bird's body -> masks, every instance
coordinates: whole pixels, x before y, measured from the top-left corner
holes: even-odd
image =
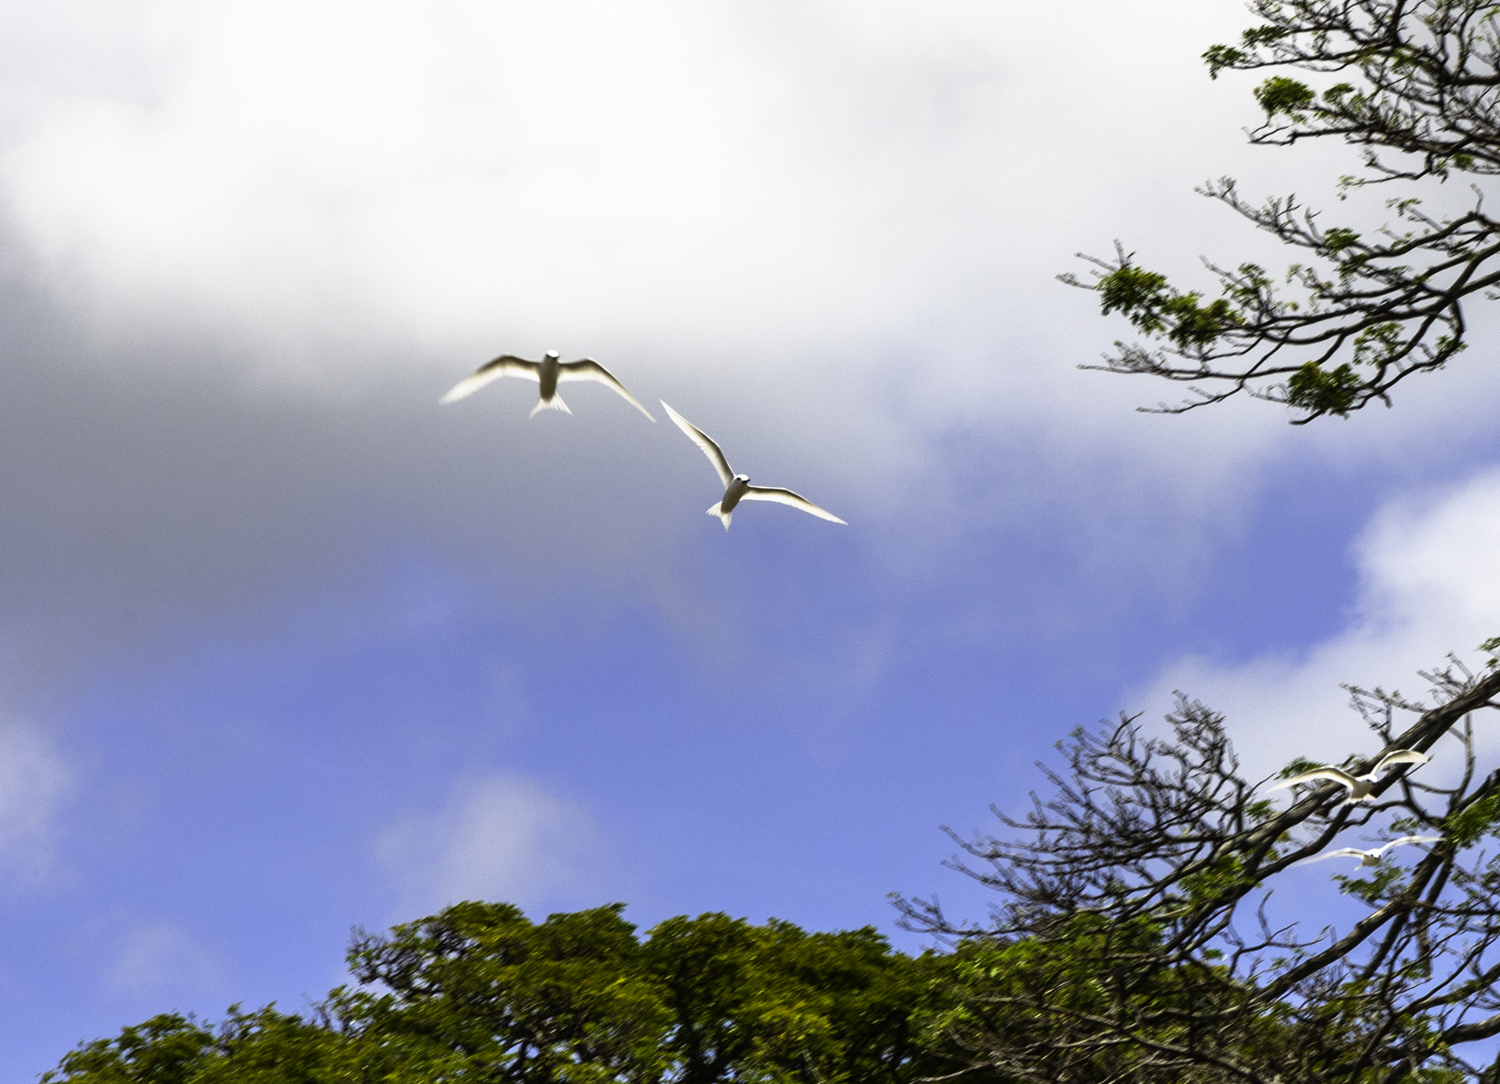
[[[1354,848],[1341,848],[1305,860],[1297,864],[1306,864],[1336,857],[1359,857],[1361,867],[1371,867],[1379,865],[1386,851],[1401,845],[1415,843],[1436,843],[1442,841],[1442,837],[1412,836],[1404,836],[1376,848],[1365,850]]]
[[[495,380],[508,376],[534,380],[539,383],[539,398],[530,415],[534,416],[542,410],[552,409],[573,413],[557,393],[559,383],[574,381],[589,381],[605,384],[654,422],[654,417],[603,366],[588,358],[566,363],[561,362],[558,352],[549,350],[541,361],[532,361],[512,355],[501,355],[482,366],[451,389],[439,402],[444,405],[463,399]]]
[[[716,470],[725,489],[722,499],[707,510],[707,514],[718,516],[727,532],[730,525],[733,511],[742,500],[755,500],[786,504],[832,522],[846,524],[842,520],[789,489],[751,485],[749,475],[735,474],[717,443],[663,401],[662,405],[675,424],[702,450]]]
[[[533,407],[533,413],[545,403],[556,403],[564,412],[571,413],[556,393],[561,369],[560,356],[555,352],[547,352],[539,364],[537,375],[539,386],[539,401],[537,407]]]
[[[707,514],[717,514],[723,516],[726,529],[733,511],[738,504],[750,491],[749,477],[744,475],[734,475],[727,484],[723,498]]]
[[[1271,791],[1287,788],[1300,783],[1324,780],[1338,783],[1349,790],[1344,802],[1355,802],[1372,800],[1373,787],[1383,774],[1400,764],[1426,764],[1429,758],[1417,750],[1400,749],[1387,754],[1380,759],[1370,773],[1358,777],[1337,766],[1329,765],[1293,776],[1270,788]]]

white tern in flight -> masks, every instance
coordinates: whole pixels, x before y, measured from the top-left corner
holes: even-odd
[[[723,498],[707,510],[707,514],[719,516],[726,531],[730,528],[733,511],[741,500],[767,501],[789,505],[829,521],[847,525],[844,521],[788,489],[756,486],[750,485],[749,476],[734,473],[718,445],[709,437],[662,401],[662,405],[675,424],[702,450],[716,470],[725,488]]]
[[[1383,756],[1370,773],[1357,777],[1336,766],[1329,765],[1288,778],[1268,789],[1272,791],[1286,788],[1296,784],[1316,780],[1327,780],[1339,783],[1350,790],[1344,802],[1369,801],[1372,797],[1372,788],[1381,775],[1400,764],[1426,764],[1430,758],[1416,750],[1402,749],[1393,751]]]
[[[537,381],[540,386],[539,398],[529,417],[545,409],[555,409],[571,414],[572,412],[557,393],[558,384],[564,382],[591,381],[603,384],[613,390],[655,423],[654,417],[599,363],[587,358],[572,362],[562,363],[558,352],[549,350],[541,361],[537,362],[506,354],[489,361],[456,385],[441,398],[440,403],[444,405],[463,399],[496,379],[511,376]]]
[[[1390,841],[1379,847],[1366,850],[1354,848],[1340,848],[1302,861],[1296,864],[1302,865],[1331,858],[1344,856],[1360,858],[1360,866],[1378,866],[1386,850],[1402,845],[1413,843],[1441,843],[1443,837],[1413,836],[1409,835]]]

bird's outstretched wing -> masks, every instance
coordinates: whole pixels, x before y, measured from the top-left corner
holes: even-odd
[[[792,491],[778,487],[764,487],[749,485],[740,499],[774,502],[797,508],[826,520],[846,525],[846,521],[835,516]]]
[[[467,397],[494,380],[507,376],[513,376],[539,381],[540,364],[512,355],[501,355],[483,365],[448,391],[440,400],[440,404],[446,405]]]
[[[1406,763],[1419,765],[1428,763],[1429,757],[1419,751],[1407,749],[1393,751],[1383,756],[1373,769],[1372,774],[1377,775],[1386,771],[1397,765]]]
[[[675,424],[703,451],[718,473],[723,485],[727,487],[733,480],[734,474],[718,445],[708,436],[685,419],[663,400],[662,405]]]
[[[1362,860],[1371,854],[1380,854],[1384,848],[1379,851],[1369,852],[1354,848],[1347,847],[1333,850],[1301,861],[1296,865],[1303,865],[1337,857],[1354,857]]]
[[[650,420],[656,421],[649,411],[627,391],[621,383],[601,365],[591,359],[587,358],[559,365],[558,382],[581,381],[591,381],[600,383],[610,388],[639,410]]]
[[[1382,854],[1386,851],[1397,846],[1413,843],[1436,843],[1444,841],[1442,837],[1412,836],[1408,835],[1388,842],[1378,848],[1377,852]]]
[[[1310,782],[1314,780],[1328,780],[1340,783],[1353,790],[1356,780],[1350,774],[1339,768],[1331,766],[1327,766],[1290,777],[1267,789],[1273,791],[1287,788],[1299,783]]]

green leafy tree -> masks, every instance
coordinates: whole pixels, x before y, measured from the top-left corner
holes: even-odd
[[[454,1054],[461,1079],[528,1082],[658,1079],[662,1065],[660,1040],[669,1020],[652,985],[639,969],[640,947],[619,906],[554,916],[534,925],[513,905],[469,902],[450,907],[440,915],[395,928],[390,936],[359,936],[349,954],[351,970],[365,989],[333,991],[328,1009],[335,1018],[362,1033],[430,1042]]]
[[[352,1084],[443,1079],[429,1072],[436,1067],[435,1059],[393,1049],[390,1044],[367,1043],[351,1033],[331,1026],[327,1019],[308,1021],[267,1008],[251,1014],[241,1013],[236,1006],[217,1030],[181,1014],[163,1014],[135,1027],[125,1028],[117,1039],[88,1042],[65,1057],[57,1070],[43,1075],[42,1083],[69,1081],[91,1084],[326,1084],[336,1081]]]
[[[833,934],[808,934],[789,923],[773,921],[762,927],[712,913],[695,919],[673,918],[653,929],[645,948],[646,967],[674,1013],[667,1046],[678,1069],[671,1078],[689,1084],[736,1079],[751,1065],[768,1080],[835,1080],[889,1082],[913,1079],[920,1069],[937,1065],[918,1049],[912,1010],[924,1000],[931,975],[943,969],[943,961],[930,955],[915,959],[891,952],[885,939],[872,928]]]
[[[778,920],[761,927],[720,914],[668,919],[639,942],[617,906],[552,917],[535,926],[510,904],[465,903],[384,936],[358,939],[350,959],[360,983],[385,993],[335,992],[338,1018],[382,1033],[433,1036],[442,1046],[461,1051],[484,1080],[667,1080],[690,1084],[737,1080],[894,1082],[913,1079],[933,1063],[918,1049],[912,1017],[941,958],[898,955],[874,929],[815,935]]]
[[[1341,180],[1341,197],[1363,192],[1385,195],[1383,215],[1350,224],[1331,224],[1292,197],[1247,202],[1231,178],[1208,184],[1200,192],[1222,202],[1293,251],[1292,261],[1281,275],[1252,262],[1207,265],[1217,282],[1214,296],[1174,286],[1117,245],[1114,260],[1084,257],[1096,266],[1091,280],[1064,275],[1064,281],[1098,291],[1104,314],[1119,312],[1153,344],[1119,342],[1100,368],[1191,383],[1191,398],[1156,410],[1178,413],[1243,392],[1292,407],[1297,424],[1325,415],[1346,415],[1380,399],[1409,376],[1442,368],[1468,345],[1464,306],[1471,298],[1490,297],[1500,282],[1500,222],[1485,213],[1483,191],[1475,184],[1458,213],[1440,214],[1425,209],[1435,187],[1455,178],[1482,179],[1500,171],[1500,8],[1478,0],[1257,0],[1249,6],[1259,21],[1234,45],[1215,45],[1204,54],[1210,71],[1272,71],[1253,93],[1265,119],[1249,136],[1255,145],[1286,146],[1313,139],[1339,139],[1361,150],[1361,166]]]
[[[96,1040],[85,1044],[65,1057],[58,1071],[42,1075],[43,1083],[58,1080],[85,1080],[98,1083],[185,1084],[202,1063],[206,1053],[214,1044],[215,1036],[211,1031],[192,1020],[175,1014],[162,1014],[139,1025],[125,1028],[116,1040]]]
[[[381,935],[357,934],[348,957],[357,985],[336,988],[308,1020],[267,1009],[248,1015],[234,1010],[217,1030],[184,1016],[164,1015],[74,1050],[44,1081],[73,1084],[411,1084],[434,1081],[513,1082],[517,1084],[716,1084],[720,1082],[896,1084],[965,1068],[965,1059],[930,1053],[920,1044],[918,1013],[937,1009],[930,992],[947,987],[934,979],[950,966],[946,956],[897,954],[874,929],[810,934],[779,920],[758,926],[720,914],[668,919],[640,940],[618,905],[531,921],[513,905],[467,902]]]

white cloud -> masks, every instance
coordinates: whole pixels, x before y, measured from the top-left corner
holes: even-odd
[[[1321,158],[1246,152],[1240,128],[1254,113],[1243,86],[1208,82],[1197,54],[1246,19],[1237,6],[1171,0],[1143,34],[1137,11],[1101,0],[1026,6],[963,1],[783,4],[650,0],[628,5],[573,0],[544,5],[271,0],[251,8],[215,0],[147,0],[105,5],[118,58],[109,63],[77,0],[49,20],[46,5],[20,5],[38,49],[91,59],[33,73],[0,168],[0,195],[26,267],[76,319],[165,366],[210,354],[277,384],[333,388],[377,382],[385,366],[432,368],[435,385],[496,349],[585,351],[623,364],[633,384],[706,416],[742,413],[856,479],[873,463],[928,480],[933,438],[973,426],[1065,457],[1144,456],[1139,469],[1204,494],[1272,443],[1273,411],[1221,412],[1212,426],[1138,426],[1129,409],[1176,390],[1074,372],[1121,330],[1096,319],[1092,301],[1052,281],[1079,247],[1099,251],[1120,234],[1152,265],[1196,275],[1205,231],[1223,231],[1232,264],[1255,239],[1232,215],[1190,194],[1204,176],[1270,167],[1282,192],[1289,168]],[[201,335],[202,350],[161,350],[162,337]],[[1313,166],[1323,188],[1338,171]],[[735,411],[750,388],[761,400]]]
[[[223,967],[217,957],[194,937],[171,923],[152,922],[127,929],[121,933],[111,961],[104,976],[107,986],[120,993],[181,996],[215,990],[222,984]]]
[[[100,336],[91,364],[172,381],[212,373],[227,398],[243,399],[245,379],[339,411],[358,399],[375,460],[440,454],[388,389],[434,401],[451,379],[496,350],[560,349],[604,358],[646,402],[661,393],[716,435],[748,471],[803,487],[869,524],[889,514],[892,563],[920,563],[935,544],[1063,500],[1119,527],[1141,487],[1238,499],[1220,480],[1267,446],[1277,423],[1263,411],[1223,411],[1213,424],[1138,418],[1129,409],[1158,390],[1073,370],[1109,340],[1092,300],[1052,281],[1078,247],[1099,248],[1124,229],[1192,267],[1202,220],[1229,221],[1191,195],[1191,186],[1241,153],[1242,92],[1205,94],[1200,45],[1235,30],[1244,15],[1175,0],[1157,14],[1171,32],[1139,36],[1136,16],[1102,0],[1075,0],[1065,11],[970,1],[793,4],[651,0],[629,5],[572,0],[546,5],[271,0],[254,8],[212,0],[70,1],[56,17],[45,4],[18,4],[15,21],[57,66],[29,66],[0,143],[0,220],[25,279],[42,284],[69,324]],[[622,502],[605,471],[571,472],[566,502],[553,498],[557,457],[536,473],[550,505],[590,511]],[[673,461],[712,481],[674,435],[636,427],[619,444],[659,479]],[[489,443],[496,391],[420,425]],[[1190,145],[1142,139],[1135,118],[1150,115],[1203,135]],[[500,437],[506,462],[539,445],[546,420]],[[319,460],[337,494],[359,489],[336,454]],[[964,468],[943,454],[958,445],[987,477],[979,501]],[[82,14],[108,7],[105,36]],[[343,423],[321,427],[320,440],[340,441]],[[590,425],[615,425],[607,403]]]
[[[847,118],[836,92],[812,104],[794,58],[760,49],[734,7],[665,0],[625,7],[579,1],[530,8],[457,1],[424,6],[325,0],[246,9],[226,4],[141,4],[167,43],[147,85],[134,92],[62,96],[40,111],[8,165],[16,222],[55,273],[76,273],[102,306],[185,305],[210,322],[263,330],[268,316],[297,329],[340,333],[343,320],[370,320],[373,333],[440,341],[508,326],[525,335],[652,329],[664,319],[754,333],[772,313],[788,332],[854,307],[860,320],[880,319],[887,298],[866,297],[869,274],[848,274],[862,263],[916,291],[917,275],[868,250],[889,245],[892,231],[870,229],[902,194],[888,183],[855,186],[850,167],[868,164],[869,141],[828,130]],[[892,75],[906,83],[923,76],[901,60],[913,47],[901,39],[859,45],[899,61]],[[929,132],[911,126],[926,154],[942,153]]]
[[[117,908],[94,913],[73,930],[66,943],[73,956],[95,973],[102,989],[130,1000],[146,999],[160,1006],[161,998],[191,998],[214,993],[223,985],[225,966],[217,953],[181,924],[165,917],[134,915]]]
[[[1058,449],[1118,450],[1123,439],[1161,470],[1232,472],[1237,448],[1262,449],[1275,412],[1265,407],[1193,435],[1212,451],[1190,457],[1128,418],[1129,407],[1181,390],[1073,372],[1124,329],[1098,320],[1091,300],[1052,281],[1078,248],[1100,251],[1120,235],[1152,266],[1200,277],[1199,251],[1230,262],[1260,254],[1252,229],[1190,192],[1204,177],[1233,171],[1253,190],[1327,189],[1349,158],[1336,146],[1284,154],[1246,149],[1240,127],[1255,117],[1243,80],[1208,81],[1198,56],[1205,44],[1234,35],[1247,17],[1237,6],[1174,0],[1155,6],[1149,33],[1131,7],[1097,0],[1030,6],[973,1],[776,3],[564,0],[546,5],[271,0],[250,7],[214,0],[72,1],[61,6],[17,2],[10,21],[26,48],[55,62],[23,64],[6,89],[14,119],[0,134],[0,202],[27,274],[49,285],[60,306],[109,337],[153,344],[140,356],[163,359],[162,336],[196,334],[239,369],[282,382],[330,387],[395,366],[456,370],[494,350],[559,348],[622,360],[649,385],[720,388],[722,399],[775,379],[798,422],[826,416],[832,399],[848,460],[910,462],[915,444],[962,425],[1020,425]]]
[[[1451,651],[1473,666],[1480,663],[1475,646],[1500,631],[1500,472],[1493,469],[1452,487],[1395,500],[1377,514],[1353,549],[1360,571],[1360,591],[1343,632],[1302,652],[1263,655],[1242,665],[1224,665],[1208,659],[1187,659],[1172,665],[1152,687],[1129,701],[1156,710],[1168,704],[1171,690],[1180,689],[1227,715],[1234,741],[1254,774],[1268,774],[1298,755],[1338,762],[1353,751],[1371,751],[1375,742],[1358,716],[1347,708],[1348,696],[1339,683],[1399,690],[1418,700],[1428,692],[1417,671],[1432,669]],[[1479,734],[1487,746],[1500,747],[1494,719],[1479,718]]]
[[[1072,35],[1054,35],[1057,15],[977,2],[777,5],[654,0],[625,6],[582,0],[528,6],[445,0],[419,8],[386,0],[262,4],[136,0],[115,81],[103,86],[64,65],[65,82],[35,88],[2,172],[12,224],[58,293],[118,336],[140,328],[205,327],[249,345],[254,367],[305,380],[370,361],[333,362],[326,341],[487,350],[494,337],[590,350],[639,348],[675,368],[849,366],[886,369],[941,353],[946,374],[1025,391],[1036,379],[1014,348],[995,366],[995,339],[1022,346],[1003,326],[1044,299],[1059,312],[1088,310],[1050,280],[1080,244],[1103,244],[1148,193],[1152,236],[1192,241],[1181,211],[1204,167],[1176,145],[1144,147],[1122,117],[1170,109],[1175,121],[1238,143],[1236,96],[1185,95],[1178,83],[1203,83],[1198,40],[1234,28],[1240,13],[1203,18],[1200,4],[1176,3],[1172,31],[1116,47],[1133,20],[1106,3],[1072,4]],[[99,42],[75,20],[45,36],[55,51],[97,51]],[[958,388],[942,397],[944,413],[975,401]],[[1107,92],[1121,78],[1132,78],[1132,102]],[[1153,82],[1133,80],[1144,63],[1154,64]],[[1214,109],[1222,124],[1195,124]]]
[[[7,880],[40,878],[52,865],[54,820],[70,786],[70,774],[49,738],[35,727],[11,720],[0,724],[0,868]]]
[[[407,813],[383,830],[373,843],[376,860],[393,876],[401,893],[397,911],[407,919],[467,899],[512,902],[527,908],[540,907],[560,893],[588,886],[602,862],[598,830],[588,809],[523,777],[492,776],[458,782],[441,810]]]
[[[286,456],[283,427],[316,415],[294,467],[256,480],[268,499],[254,531],[217,519],[259,566],[292,567],[263,540],[298,516],[318,531],[338,508],[379,493],[382,524],[443,524],[439,548],[471,546],[472,524],[505,515],[503,533],[598,576],[631,575],[695,521],[667,524],[669,491],[700,519],[713,476],[680,438],[610,404],[524,426],[523,388],[498,388],[439,415],[434,401],[451,381],[495,350],[588,352],[610,364],[645,402],[662,395],[721,440],[743,470],[804,489],[855,523],[897,576],[940,573],[952,551],[1004,528],[1064,527],[1082,555],[1105,554],[1098,591],[1175,590],[1205,550],[1206,524],[1231,517],[1255,496],[1257,466],[1289,448],[1331,458],[1394,454],[1413,462],[1445,453],[1422,429],[1440,416],[1451,434],[1487,425],[1482,370],[1455,365],[1423,408],[1292,433],[1259,403],[1172,420],[1132,412],[1180,388],[1075,371],[1124,329],[1099,319],[1094,300],[1053,281],[1079,248],[1099,252],[1118,234],[1151,266],[1196,275],[1200,250],[1237,263],[1254,236],[1229,213],[1190,194],[1206,175],[1279,171],[1255,190],[1282,191],[1300,161],[1321,184],[1348,167],[1344,156],[1246,152],[1240,128],[1254,113],[1244,85],[1208,82],[1197,54],[1242,27],[1240,6],[1165,0],[1147,33],[1134,8],[1095,0],[1046,5],[818,0],[808,3],[565,0],[549,5],[331,0],[242,6],[215,0],[11,5],[17,52],[52,56],[1,72],[10,110],[0,128],[0,230],[22,279],[43,285],[69,332],[102,339],[60,349],[50,401],[106,404],[87,430],[110,461],[151,463],[122,493],[133,516],[175,449],[143,429],[139,458],[110,440],[131,421],[113,402],[127,382],[135,403],[171,403],[186,473],[220,458],[219,432],[180,423],[217,411],[248,434],[237,464]],[[140,554],[205,550],[173,513],[145,517]],[[82,493],[53,477],[67,458],[33,456],[25,493]],[[300,487],[312,511],[293,513],[283,495]],[[605,453],[580,427],[619,436]],[[115,384],[79,379],[86,368],[108,369]],[[46,418],[76,446],[78,424]],[[1169,560],[1152,540],[1171,532]]]

